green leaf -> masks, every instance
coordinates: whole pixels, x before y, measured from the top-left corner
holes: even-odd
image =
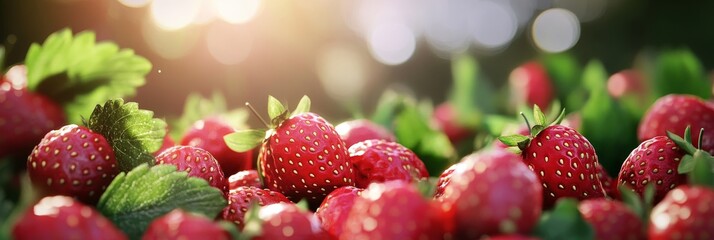
[[[482,122],[483,115],[494,112],[495,100],[495,91],[493,86],[480,75],[480,68],[478,62],[472,57],[468,55],[460,55],[452,60],[452,65],[453,85],[451,88],[448,101],[452,104],[456,112],[457,121],[464,126],[473,129],[477,128]]]
[[[271,120],[276,119],[282,115],[286,114],[287,110],[283,104],[278,100],[272,96],[269,96],[268,101],[268,111],[269,117]]]
[[[438,176],[446,169],[457,161],[456,151],[448,138],[444,133],[436,131],[423,136],[420,142],[416,148],[412,149],[424,163],[431,176]]]
[[[714,159],[706,152],[700,150],[695,153],[693,157],[694,161],[693,165],[693,169],[688,175],[690,184],[710,187],[714,187]]]
[[[33,186],[28,174],[24,172],[20,179],[20,195],[18,200],[12,204],[5,201],[0,201],[3,208],[12,207],[11,211],[3,213],[0,217],[0,239],[12,239],[11,235],[12,229],[21,216],[25,213],[26,210],[38,201],[41,196],[40,195]],[[4,192],[3,188],[0,192]],[[10,197],[6,195],[5,197]]]
[[[244,152],[249,151],[259,145],[265,139],[266,135],[266,130],[239,130],[224,136],[224,140],[227,146],[232,150],[238,152]]]
[[[105,101],[109,99],[133,96],[136,92],[136,88],[145,84],[145,77],[152,68],[151,63],[143,57],[136,55],[131,49],[120,49],[116,44],[108,42],[97,43],[93,32],[82,32],[73,36],[70,29],[64,29],[49,36],[42,45],[33,43],[26,56],[25,61],[27,68],[27,82],[29,90],[41,93],[63,106],[69,122],[77,124],[81,122],[81,117],[89,115],[96,103]]]
[[[519,134],[514,134],[516,135],[500,136],[498,137],[498,141],[499,140],[504,144],[508,146],[518,146],[523,142],[531,140],[528,136],[524,136]]]
[[[394,124],[394,132],[398,140],[398,142],[408,148],[412,149],[417,147],[423,137],[434,131],[430,127],[427,120],[420,113],[416,106],[409,104],[396,116]]]
[[[678,172],[679,174],[683,174],[691,172],[694,168],[695,167],[695,163],[694,158],[690,155],[687,154],[687,155],[682,156],[680,164],[678,166]]]
[[[152,220],[165,214],[175,209],[180,208],[188,212],[200,214],[212,219],[226,206],[226,202],[221,191],[211,186],[204,180],[200,178],[188,177],[186,172],[178,172],[174,165],[158,165],[153,167],[143,164],[127,173],[121,173],[114,179],[100,199],[97,208],[102,214],[109,219],[132,239],[139,239]]]
[[[310,111],[311,101],[309,97],[305,95],[301,98],[301,99],[291,115],[293,115],[293,116],[301,113],[308,112]]]
[[[555,207],[552,211],[544,213],[534,231],[534,235],[544,240],[565,240],[572,239],[587,240],[594,239],[595,235],[593,228],[583,218],[577,207],[578,207],[578,203],[575,199],[562,199],[557,202]]]
[[[216,117],[221,119],[235,129],[244,129],[248,127],[246,123],[249,113],[245,108],[238,108],[231,110],[229,110],[224,96],[219,92],[215,92],[209,97],[204,97],[196,93],[189,94],[184,105],[183,114],[177,119],[170,121],[170,134],[173,139],[180,139],[185,133],[195,122],[211,117]]]
[[[536,125],[538,125],[545,126],[547,122],[546,116],[545,115],[537,104],[533,106],[534,117],[534,121]]]
[[[704,99],[709,99],[711,96],[711,82],[708,78],[701,63],[693,53],[687,49],[680,49],[662,52],[658,57],[656,61],[654,76],[653,89],[655,98],[674,93],[681,94],[689,94],[698,96]]]
[[[644,212],[642,213],[641,218],[643,221],[647,221],[649,219],[651,211],[654,205],[654,198],[656,191],[656,187],[654,183],[650,183],[645,186],[645,187],[643,195],[643,208]]]
[[[152,165],[154,161],[152,153],[156,151],[161,147],[166,131],[166,123],[160,119],[153,118],[153,112],[146,110],[139,109],[138,104],[133,102],[125,103],[122,99],[108,100],[103,106],[97,105],[92,113],[87,125],[92,130],[102,135],[108,140],[114,151],[116,156],[117,162],[121,171],[128,171],[139,165],[146,163]]]
[[[544,65],[553,84],[557,98],[565,107],[569,111],[576,111],[580,109],[585,102],[585,97],[586,95],[580,79],[582,69],[575,56],[568,53],[562,53],[558,54],[549,54],[542,57],[540,62]]]
[[[553,119],[555,119],[551,124],[550,122],[550,126],[555,125],[560,125],[563,120],[565,116],[565,109],[562,109],[558,115]],[[551,106],[551,109],[556,109],[554,108],[558,105],[553,104],[555,105]]]
[[[625,185],[618,185],[618,189],[621,195],[622,200],[641,220],[645,220],[645,207],[643,202],[640,196],[636,193],[629,187]]]
[[[432,128],[429,124],[429,118],[422,113],[417,105],[411,101],[405,101],[403,108],[397,115],[394,121],[395,131],[394,131],[399,143],[410,149],[424,162],[429,174],[437,176],[450,165],[455,162],[456,152],[453,146],[445,134]]]
[[[375,110],[371,118],[372,121],[378,124],[383,126],[388,129],[392,129],[392,125],[393,121],[404,102],[403,97],[396,92],[388,89],[383,92],[378,102]]]
[[[679,147],[687,153],[691,155],[695,153],[698,149],[694,147],[691,143],[691,130],[689,126],[685,129],[685,136],[689,135],[690,136],[685,139],[669,131],[666,132],[666,135]]]

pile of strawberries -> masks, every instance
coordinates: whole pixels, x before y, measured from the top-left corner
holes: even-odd
[[[431,172],[422,157],[403,145],[390,129],[366,119],[353,119],[334,126],[324,118],[310,110],[310,98],[303,97],[292,112],[273,96],[268,99],[268,120],[251,108],[268,130],[237,129],[228,120],[217,115],[205,116],[191,125],[175,143],[169,135],[165,123],[133,104],[116,98],[99,104],[83,124],[67,124],[62,107],[40,93],[29,90],[23,82],[24,67],[16,66],[6,73],[0,83],[0,156],[15,162],[15,155],[23,155],[22,163],[37,197],[12,221],[9,237],[17,239],[482,239],[714,239],[714,104],[692,95],[670,94],[660,98],[648,108],[637,130],[640,145],[623,161],[618,176],[610,177],[603,167],[593,144],[579,132],[577,119],[566,119],[568,124],[562,123],[565,110],[551,122],[538,106],[552,102],[552,89],[528,87],[518,95],[524,103],[534,104],[533,116],[525,116],[515,135],[502,134],[494,143],[468,154],[441,172]],[[141,211],[133,215],[108,215],[106,203],[119,189],[145,189],[133,181],[139,172],[171,165],[173,176],[193,181],[195,188],[185,190],[183,202],[196,204],[164,207],[176,199],[149,192],[131,194],[153,197],[133,199]],[[455,143],[475,133],[455,120],[453,106],[443,104],[434,113],[432,121]],[[532,77],[537,86],[550,84],[537,64],[528,63],[515,73]],[[217,198],[189,193],[202,187],[209,188]],[[192,211],[210,203],[222,206],[220,211]],[[146,132],[131,132],[143,126]],[[123,123],[132,118],[131,126]]]

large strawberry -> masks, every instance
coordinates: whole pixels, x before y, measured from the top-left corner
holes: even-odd
[[[373,139],[380,139],[388,141],[395,141],[396,138],[389,130],[366,119],[356,119],[343,122],[335,126],[335,129],[345,143],[346,147],[348,148],[354,144],[363,141]]]
[[[622,202],[610,200],[603,198],[598,199],[590,199],[580,202],[578,208],[584,218],[595,230],[596,239],[631,239],[635,240],[642,239],[646,239],[642,222],[637,215]]]
[[[226,144],[223,138],[226,135],[235,132],[235,129],[219,118],[205,118],[207,119],[196,121],[184,135],[180,142],[181,145],[194,146],[204,149],[211,153],[216,159],[220,165],[221,169],[227,177],[241,170],[248,170],[253,168],[253,150],[249,150],[244,152],[236,152],[231,150]]]
[[[264,206],[280,202],[291,202],[285,196],[278,192],[254,187],[244,187],[242,186],[230,191],[228,195],[228,205],[223,210],[221,214],[221,218],[228,221],[234,222],[239,228],[243,228],[244,224],[244,217],[250,206],[250,202],[254,202],[260,206]]]
[[[116,240],[127,239],[126,235],[119,230],[108,220],[95,210],[89,206],[84,205],[67,196],[53,196],[43,198],[36,204],[28,209],[12,229],[12,235],[14,239],[21,240],[44,239],[99,239]]]
[[[236,173],[232,175],[228,178],[229,189],[232,190],[242,186],[248,187],[253,186],[251,187],[263,188],[263,185],[258,174],[257,170],[244,170]]]
[[[485,235],[508,234],[518,233],[523,234],[528,234],[538,221],[540,216],[543,196],[541,184],[535,174],[524,164],[519,156],[501,149],[494,149],[484,152],[479,152],[467,156],[459,163],[460,171],[453,171],[442,195],[436,198],[452,219],[455,227],[454,234],[457,239],[476,239]]]
[[[404,180],[410,182],[423,180],[429,177],[429,174],[425,167],[424,163],[410,150],[398,143],[374,139],[365,141],[352,145],[349,149],[349,160],[355,168],[355,186],[361,188],[366,188],[371,182],[382,182],[392,180]]]
[[[67,195],[76,197],[86,203],[95,203],[115,176],[119,173],[119,170],[113,149],[103,135],[97,133],[85,127],[76,125],[67,125],[58,130],[54,130],[48,133],[34,149],[28,159],[27,164],[29,175],[34,185],[45,194],[54,195]]]
[[[383,183],[372,183],[355,201],[346,221],[339,239],[444,239],[444,230],[445,220],[443,214],[435,205],[423,198],[414,186],[401,180],[396,180]]]
[[[198,147],[186,146],[174,146],[164,151],[156,157],[155,164],[168,164],[175,165],[179,171],[187,171],[189,176],[201,178],[205,180],[212,186],[221,190],[224,194],[228,192],[228,182],[220,168],[220,167],[216,159],[207,151]]]
[[[166,240],[173,239],[177,240],[184,239],[207,239],[226,240],[230,239],[228,232],[206,217],[189,213],[180,209],[176,209],[152,221],[142,236],[142,240]]]
[[[711,187],[697,186],[688,186],[684,185],[676,188],[670,191],[661,202],[654,207],[650,216],[648,232],[649,239],[655,240],[676,239],[711,239],[714,235],[714,205],[714,191]]]
[[[524,104],[528,106],[536,105],[545,107],[549,106],[553,99],[554,91],[551,81],[545,68],[539,62],[531,61],[523,64],[512,71],[509,77],[509,86],[512,98],[516,101],[516,104]]]
[[[575,130],[558,124],[562,118],[563,114],[553,123],[546,125],[545,116],[536,105],[534,112],[534,119],[536,123],[531,129],[531,136],[515,135],[498,137],[503,142],[509,146],[516,146],[520,149],[523,160],[531,170],[535,172],[540,179],[543,187],[544,203],[545,208],[552,207],[557,199],[567,197],[576,198],[580,200],[603,197],[605,193],[597,175],[599,162],[594,149],[588,140]]]
[[[262,141],[261,151],[259,157],[259,165],[265,184],[269,189],[280,192],[293,201],[296,202],[302,199],[307,199],[312,207],[317,207],[329,192],[342,186],[353,186],[354,169],[349,160],[346,146],[331,124],[317,114],[308,112],[310,102],[308,97],[303,97],[296,109],[291,115],[281,103],[271,96],[268,105],[272,129],[266,134],[261,131],[250,130],[240,131],[226,136],[226,143],[233,149],[237,151],[243,151],[251,149]]]
[[[640,123],[638,130],[638,137],[641,142],[657,136],[664,136],[668,131],[681,136],[684,132],[686,127],[691,126],[693,132],[698,132],[702,129],[708,130],[702,138],[701,148],[711,154],[714,154],[714,131],[709,131],[714,128],[714,106],[705,102],[696,96],[688,95],[671,94],[662,97],[655,102],[647,111]],[[694,145],[699,145],[698,139],[692,139]]]
[[[321,222],[323,228],[329,233],[334,236],[338,236],[342,233],[344,225],[355,201],[361,194],[364,189],[350,186],[344,186],[337,189],[330,193],[324,200],[320,206],[316,211],[315,214]]]

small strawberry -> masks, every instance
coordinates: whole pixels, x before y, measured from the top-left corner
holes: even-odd
[[[226,136],[226,142],[234,150],[238,151],[251,149],[256,145],[262,143],[258,161],[264,183],[269,189],[280,192],[293,201],[296,202],[302,199],[307,199],[310,205],[316,209],[328,193],[342,186],[353,186],[354,170],[349,160],[346,146],[331,124],[317,114],[308,112],[310,102],[306,95],[299,103],[295,112],[290,116],[284,106],[273,97],[269,97],[269,113],[271,117],[270,126],[275,127],[265,134],[261,131],[251,130],[240,131]]]
[[[383,183],[372,183],[355,201],[346,221],[339,239],[444,239],[444,217],[439,213],[439,209],[423,198],[414,186],[401,180],[396,180]]]
[[[646,184],[655,183],[655,192],[654,203],[658,202],[665,196],[667,192],[679,185],[686,183],[686,175],[679,173],[678,167],[686,152],[679,147],[669,138],[665,136],[657,136],[643,142],[635,149],[634,149],[623,163],[617,179],[617,185],[626,185],[642,197]]]
[[[354,144],[363,141],[373,139],[380,139],[388,141],[396,141],[396,138],[389,130],[366,119],[356,119],[354,120],[346,121],[339,124],[335,126],[335,129],[345,143],[346,147],[348,148]]]
[[[627,69],[614,74],[608,79],[607,83],[607,87],[609,94],[613,97],[617,99],[630,95],[637,98],[638,102],[645,104],[644,103],[646,96],[647,89],[646,88],[644,79],[642,75],[639,71],[631,69]]]
[[[258,213],[260,223],[260,234],[251,238],[253,240],[270,240],[274,239],[295,240],[303,239],[326,240],[331,239],[329,234],[323,231],[318,220],[315,215],[308,211],[300,209],[297,205],[290,203],[277,203],[261,207]]]
[[[228,195],[228,205],[223,210],[220,217],[225,220],[234,222],[239,228],[243,228],[244,224],[244,217],[250,206],[250,202],[252,201],[256,202],[259,206],[264,206],[280,202],[291,202],[285,196],[278,192],[254,187],[244,187],[242,186],[230,191]]]
[[[27,163],[28,172],[32,182],[40,191],[50,195],[66,195],[75,197],[83,202],[91,204],[96,203],[103,192],[119,172],[114,151],[105,137],[85,127],[71,124],[56,130],[50,131],[34,149],[28,158]]]
[[[244,170],[236,173],[232,175],[228,178],[229,187],[230,191],[242,186],[246,187],[250,187],[263,188],[263,184],[262,184],[257,171],[255,170]]]
[[[187,239],[205,239],[228,240],[231,238],[227,232],[217,224],[205,217],[188,213],[180,209],[176,209],[152,221],[142,236],[142,240],[167,240],[172,239],[176,240]]]
[[[671,190],[653,209],[649,219],[649,228],[648,233],[649,239],[655,240],[674,239],[711,239],[714,235],[714,202],[714,191],[711,187],[695,186],[688,186],[684,185]]]
[[[235,129],[225,122],[218,118],[208,118],[206,119],[197,121],[192,126],[185,134],[180,141],[181,145],[193,146],[205,149],[215,157],[219,164],[225,176],[229,176],[241,170],[248,170],[253,168],[253,151],[249,150],[244,152],[236,152],[231,150],[226,144],[223,138],[226,135],[235,132]]]
[[[532,127],[530,136],[515,135],[498,137],[503,142],[509,146],[516,146],[520,149],[523,160],[539,177],[543,186],[544,202],[544,207],[548,208],[552,207],[557,199],[567,197],[576,198],[580,200],[604,197],[605,192],[600,181],[597,177],[599,163],[596,153],[589,141],[579,133],[571,128],[557,124],[562,120],[563,112],[553,124],[546,125],[545,116],[536,105],[534,113],[536,125]]]
[[[597,199],[590,199],[580,202],[578,208],[584,218],[595,230],[595,239],[646,239],[642,222],[636,214],[621,202],[609,200],[602,198]]]
[[[25,213],[15,225],[12,230],[12,238],[19,240],[44,239],[115,239],[119,240],[123,239],[127,239],[126,235],[116,228],[112,223],[91,207],[82,204],[67,196],[53,196],[43,198],[36,204],[32,207],[28,208]]]
[[[474,135],[474,131],[464,126],[458,121],[456,111],[451,103],[445,102],[446,103],[439,104],[434,110],[432,118],[437,127],[443,131],[447,136],[452,143],[457,143],[473,135]]]
[[[222,172],[216,159],[207,151],[200,148],[189,146],[175,146],[166,150],[156,157],[155,162],[157,164],[168,164],[175,165],[178,171],[187,171],[189,176],[201,178],[207,181],[212,186],[224,192],[224,194],[228,192],[228,183]]]
[[[539,62],[532,61],[519,66],[510,73],[509,80],[509,88],[511,92],[512,99],[515,99],[515,104],[526,104],[526,106],[530,106],[535,105],[547,107],[553,100],[554,91],[551,81],[545,68]]]
[[[541,208],[543,196],[541,185],[536,176],[522,161],[518,155],[499,149],[494,149],[484,152],[479,152],[465,157],[458,166],[462,169],[451,174],[451,181],[446,185],[443,195],[437,198],[447,212],[452,217],[455,228],[454,237],[461,239],[476,239],[485,235],[506,234],[528,234],[538,221],[541,214]]]
[[[618,187],[616,180],[609,176],[605,169],[601,166],[603,165],[598,165],[598,172],[597,176],[600,180],[605,191],[607,196],[611,198],[618,199],[618,192],[617,185]]]
[[[374,139],[356,143],[349,148],[349,160],[355,168],[355,185],[359,188],[366,188],[371,182],[383,182],[391,180],[403,180],[408,182],[424,180],[429,177],[428,173],[423,162],[410,150],[398,143]]]
[[[641,142],[657,136],[665,136],[667,131],[681,136],[687,126],[690,126],[694,132],[698,132],[702,129],[707,129],[707,133],[702,138],[701,148],[710,154],[714,154],[714,131],[709,131],[709,129],[714,129],[714,107],[696,96],[688,95],[671,94],[662,97],[655,102],[647,111],[640,123],[638,130],[638,137]],[[699,144],[697,139],[692,139],[695,146]]]
[[[446,186],[448,186],[450,183],[453,175],[460,175],[461,173],[462,172],[466,170],[467,165],[460,162],[455,164],[454,164],[444,171],[440,176],[436,185],[436,187],[434,195],[434,199],[438,199],[444,194]],[[457,172],[456,174],[454,173]]]
[[[350,186],[343,186],[333,191],[325,198],[320,206],[315,213],[322,225],[323,229],[324,229],[333,236],[339,236],[343,230],[344,224],[355,201],[360,195],[363,189]]]

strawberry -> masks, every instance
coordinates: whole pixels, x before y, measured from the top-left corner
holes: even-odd
[[[645,82],[641,73],[636,70],[631,69],[627,69],[614,74],[608,79],[607,84],[608,93],[613,97],[617,99],[624,97],[622,96],[632,95],[636,97],[639,102],[644,102],[646,98],[646,89]]]
[[[310,206],[316,208],[330,192],[342,186],[353,186],[354,170],[352,165],[349,161],[347,149],[344,142],[337,133],[332,125],[320,116],[314,113],[308,112],[310,101],[305,95],[298,105],[296,111],[290,114],[278,100],[272,97],[269,98],[269,113],[271,117],[270,126],[274,128],[267,131],[267,135],[264,131],[250,130],[239,131],[225,137],[226,142],[235,152],[250,149],[262,142],[261,150],[258,160],[264,182],[269,189],[280,192],[294,202],[304,199],[308,200]]]
[[[466,164],[462,164],[461,162],[454,164],[444,171],[440,176],[436,185],[436,187],[434,195],[434,199],[438,199],[444,194],[446,186],[448,186],[450,183],[453,175],[458,175],[462,174],[460,172],[462,172],[466,170]],[[454,174],[454,172],[459,172],[459,173]]]
[[[325,240],[330,239],[330,235],[323,231],[318,220],[315,215],[308,211],[300,209],[297,205],[290,203],[278,203],[269,205],[260,208],[258,216],[262,222],[261,227],[262,231],[259,235],[252,238],[254,240],[260,240],[283,239],[287,240],[296,239],[304,239]]]
[[[549,125],[545,124],[545,116],[536,105],[534,109],[536,125],[532,127],[530,136],[515,135],[498,137],[503,142],[509,146],[517,146],[522,151],[521,156],[530,169],[536,173],[540,179],[543,187],[544,207],[549,208],[553,206],[557,199],[568,197],[576,198],[580,200],[604,197],[605,192],[597,175],[599,163],[597,156],[590,142],[583,136],[571,128],[558,124],[563,116],[562,112],[557,120]]]
[[[166,136],[165,134],[161,147],[156,151],[153,154],[155,157],[159,155],[164,151],[167,149],[172,147],[176,145],[172,138],[171,138],[167,128]]]
[[[60,105],[54,102],[46,96],[28,91],[26,87],[26,68],[22,65],[12,67],[0,81],[0,132],[4,133],[0,135],[0,158],[13,155],[24,158],[29,154],[33,146],[37,144],[47,132],[60,127],[65,123],[65,114]]]
[[[515,99],[517,105],[520,104],[525,104],[528,106],[536,105],[545,107],[549,106],[553,99],[554,92],[552,84],[547,72],[543,66],[540,63],[533,61],[522,64],[510,73],[509,80],[509,88],[511,92],[512,99]]]
[[[329,233],[334,236],[339,236],[342,232],[349,213],[356,199],[360,196],[363,189],[350,186],[343,186],[333,191],[325,198],[320,206],[315,213],[320,221],[323,228]]]
[[[13,238],[18,240],[33,239],[115,239],[128,239],[125,234],[120,231],[108,220],[92,208],[74,200],[66,196],[53,196],[43,198],[36,204],[32,207],[27,209],[24,214],[12,229],[12,234]]]
[[[229,234],[217,224],[205,217],[188,213],[180,209],[176,209],[152,221],[142,236],[142,240],[194,239],[206,239],[229,240],[230,238]]]
[[[484,238],[484,240],[538,240],[538,238],[528,236],[524,235],[517,235],[513,234],[515,235],[502,235],[492,236]]]
[[[208,151],[216,158],[225,176],[229,176],[241,170],[248,170],[253,168],[253,151],[237,152],[233,151],[228,147],[223,139],[225,135],[235,132],[235,129],[228,124],[217,118],[208,118],[206,119],[197,121],[192,126],[185,134],[179,143],[182,145],[192,146],[202,148]]]
[[[609,176],[605,169],[601,166],[603,165],[598,165],[598,171],[597,176],[600,180],[604,190],[605,190],[607,196],[611,198],[617,199],[618,197],[618,192],[616,180]]]
[[[452,143],[456,143],[460,142],[473,135],[474,131],[464,126],[458,121],[457,117],[456,112],[453,105],[449,102],[445,102],[438,105],[434,110],[432,118],[437,127],[443,131],[447,136]]]
[[[155,164],[168,164],[175,165],[178,171],[186,171],[190,177],[196,177],[201,178],[207,181],[209,185],[221,190],[224,194],[228,192],[228,183],[222,172],[216,159],[207,151],[200,148],[189,146],[175,146],[166,150],[157,156],[155,160]]]
[[[594,229],[596,239],[646,239],[642,222],[636,214],[621,202],[609,200],[602,198],[597,199],[591,199],[585,200],[579,203],[578,208],[584,218]]]
[[[119,172],[114,151],[104,136],[85,127],[71,124],[49,132],[33,150],[27,161],[28,172],[32,182],[40,191],[50,195],[64,195],[76,197],[83,202],[91,204],[96,203],[103,192]]]
[[[355,185],[360,188],[366,188],[371,182],[382,182],[392,180],[404,180],[408,182],[419,181],[428,178],[429,174],[426,169],[424,163],[410,150],[398,143],[374,139],[364,141],[353,145],[349,149],[349,160],[355,168]]]
[[[414,186],[401,180],[370,184],[355,201],[346,221],[339,239],[444,239],[444,228],[445,220],[437,208],[422,197]]]
[[[223,210],[220,217],[225,220],[234,222],[239,228],[243,228],[244,224],[244,217],[250,206],[250,202],[254,200],[258,205],[263,206],[280,202],[291,202],[285,196],[278,192],[254,187],[242,186],[230,191],[228,195],[228,205]]]
[[[244,170],[236,173],[232,175],[228,178],[229,189],[232,190],[242,186],[246,187],[250,187],[263,188],[263,184],[261,182],[257,170]]]
[[[452,217],[455,228],[454,237],[461,239],[476,239],[485,235],[508,234],[528,234],[538,221],[541,214],[541,208],[543,196],[541,185],[536,176],[522,161],[518,155],[499,149],[494,149],[476,153],[464,157],[459,165],[462,170],[451,173],[451,181],[446,185],[443,195],[437,198],[447,212],[447,215]]]
[[[683,185],[671,190],[660,203],[655,206],[652,211],[649,220],[649,228],[648,233],[649,239],[655,240],[666,239],[711,239],[714,235],[714,208],[712,204],[714,201],[714,190],[708,187]]]
[[[665,136],[667,131],[681,136],[687,126],[690,126],[694,132],[698,132],[702,129],[714,129],[714,106],[706,103],[698,97],[690,95],[671,94],[659,98],[647,111],[640,123],[638,130],[638,137],[641,142],[657,136]],[[710,154],[714,154],[714,131],[708,131],[702,138],[702,149],[706,151]],[[695,146],[699,144],[697,139],[692,139]]]
[[[674,142],[669,138],[665,136],[657,136],[643,142],[635,149],[634,149],[623,163],[617,179],[618,185],[626,185],[642,197],[645,187],[648,183],[655,183],[655,192],[654,203],[658,202],[665,196],[667,192],[679,185],[687,182],[686,175],[679,173],[678,168],[681,160],[686,153]]]
[[[396,141],[396,138],[389,130],[366,119],[356,119],[354,120],[346,121],[339,124],[335,126],[335,129],[345,143],[345,146],[348,148],[354,144],[363,141],[373,139],[380,139],[388,141]]]

